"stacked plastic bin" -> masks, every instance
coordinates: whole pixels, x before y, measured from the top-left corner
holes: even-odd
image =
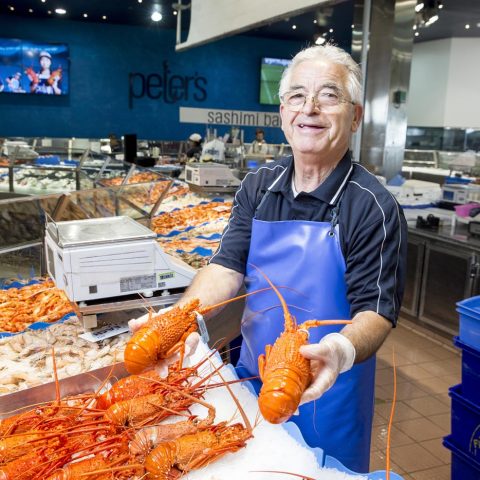
[[[443,439],[444,446],[452,451],[452,480],[480,480],[480,474],[480,296],[476,296],[457,303],[457,310],[460,316],[460,323],[459,336],[454,338],[454,344],[462,350],[462,383],[449,389],[452,407],[451,416],[451,434]]]

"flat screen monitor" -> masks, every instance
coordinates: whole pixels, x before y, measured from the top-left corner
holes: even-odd
[[[69,91],[69,52],[67,44],[54,44],[11,39],[0,39],[0,93],[23,94],[59,95],[67,95]]]
[[[292,61],[288,59],[272,58],[266,57],[262,59],[261,67],[260,90],[260,104],[275,105],[280,105],[280,100],[278,96],[278,89],[281,77],[284,70]]]

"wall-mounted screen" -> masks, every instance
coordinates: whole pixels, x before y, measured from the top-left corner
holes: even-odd
[[[292,61],[287,59],[271,58],[266,57],[262,59],[261,67],[260,90],[260,104],[277,105],[281,104],[278,95],[278,89],[281,77],[284,70]]]
[[[64,44],[52,44],[0,38],[0,92],[6,93],[57,95],[66,95],[69,91],[69,55],[68,46]]]

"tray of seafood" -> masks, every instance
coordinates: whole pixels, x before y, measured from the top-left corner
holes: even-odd
[[[14,282],[0,289],[0,337],[14,335],[28,329],[40,329],[45,328],[56,322],[65,320],[73,314],[74,310],[64,291],[55,287],[54,282],[50,279],[42,279],[38,280],[32,280],[25,283]]]
[[[152,219],[151,229],[160,236],[174,236],[185,231],[191,230],[194,227],[198,227],[210,222],[215,221],[221,218],[228,218],[232,207],[232,203],[216,199],[216,201],[203,202],[197,205],[189,206],[180,209],[162,213]]]
[[[54,350],[58,377],[62,379],[110,365],[123,359],[123,351],[130,335],[125,333],[93,343],[79,336],[85,331],[80,321],[75,315],[62,322],[54,324],[47,329],[35,330],[28,330],[21,334],[0,338],[0,395],[22,392],[36,386],[53,382],[53,366],[52,349]]]

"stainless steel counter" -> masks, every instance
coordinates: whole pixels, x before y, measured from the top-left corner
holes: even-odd
[[[442,225],[437,231],[409,226],[406,288],[401,312],[413,320],[429,325],[449,336],[458,335],[459,325],[456,303],[466,298],[480,294],[480,239],[469,235],[466,225],[455,222],[451,225]]]

